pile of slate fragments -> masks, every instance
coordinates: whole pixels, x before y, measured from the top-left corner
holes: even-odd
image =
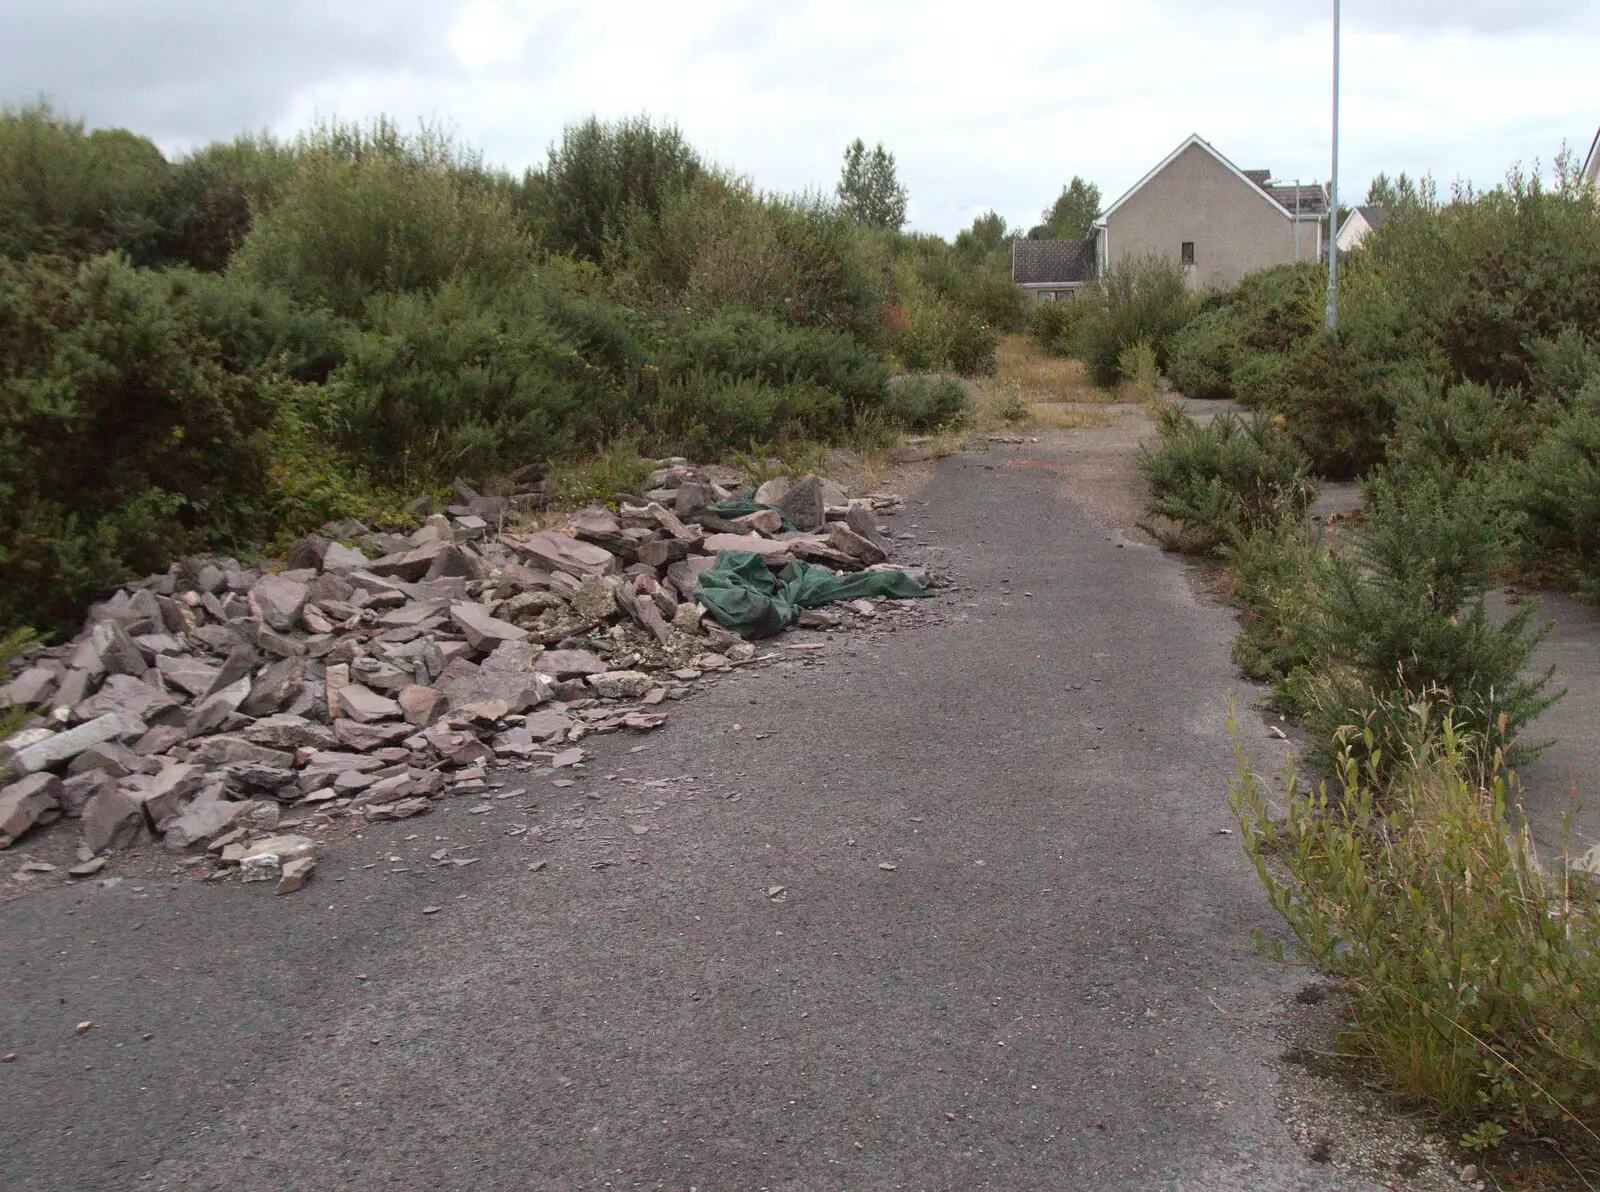
[[[512,498],[484,497],[458,481],[453,504],[408,535],[372,533],[356,522],[333,523],[295,543],[282,566],[245,567],[231,558],[190,557],[96,605],[75,640],[19,659],[0,703],[31,709],[29,724],[0,744],[0,849],[51,823],[75,821],[82,836],[70,877],[97,874],[110,853],[156,839],[210,876],[277,881],[280,893],[301,888],[315,865],[316,843],[288,827],[407,818],[426,812],[439,797],[483,790],[490,767],[563,767],[581,764],[586,734],[656,729],[667,720],[662,705],[686,695],[699,677],[748,663],[758,648],[717,625],[694,600],[698,579],[721,551],[756,551],[775,570],[796,559],[842,571],[887,567],[889,542],[876,517],[901,509],[893,493],[855,499],[819,476],[770,481],[752,494],[727,489],[728,470],[693,468],[680,459],[661,462],[644,497],[580,510],[549,525]],[[709,508],[741,496],[768,507],[731,519]],[[841,614],[826,608],[805,612],[801,625],[831,627]]]

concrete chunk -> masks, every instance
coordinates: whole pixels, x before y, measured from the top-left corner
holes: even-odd
[[[68,761],[93,746],[119,738],[124,732],[123,720],[115,713],[107,713],[94,720],[16,751],[7,764],[0,764],[0,769],[18,776],[34,773]]]

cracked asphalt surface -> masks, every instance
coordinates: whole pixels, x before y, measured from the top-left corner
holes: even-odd
[[[1226,696],[1237,693],[1244,742],[1269,771],[1278,753],[1229,661],[1230,613],[1194,593],[1182,563],[1120,536],[1071,498],[1087,457],[1048,443],[947,458],[895,527],[917,526],[961,583],[924,625],[892,633],[806,635],[826,645],[735,676],[680,704],[661,732],[589,739],[596,757],[575,787],[553,788],[550,774],[515,774],[481,814],[468,798],[334,846],[301,894],[185,880],[53,888],[0,907],[0,1049],[19,1058],[0,1067],[0,1187],[12,1192],[165,1189],[671,1190],[1312,1189],[1358,1187],[1303,1157],[1274,1115],[1276,1025],[1302,977],[1261,960],[1240,933],[1274,918],[1229,826]],[[466,867],[429,860],[441,847]]]

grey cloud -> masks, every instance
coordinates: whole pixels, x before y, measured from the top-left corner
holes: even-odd
[[[1592,29],[1598,24],[1592,0],[1342,0],[1342,22],[1347,31],[1434,33],[1460,32],[1498,34],[1541,32],[1559,28]],[[1262,25],[1279,28],[1326,24],[1331,16],[1331,0],[1213,0],[1205,12],[1212,19],[1234,13],[1256,18]]]
[[[0,14],[7,51],[0,58],[0,100],[16,105],[44,95],[65,113],[84,116],[92,124],[120,124],[160,140],[203,140],[271,124],[304,90],[330,80],[393,71],[426,71],[447,64],[446,37],[455,6],[416,0],[372,0],[358,5],[329,0],[283,0],[270,4],[154,0],[133,4],[120,0],[59,0],[55,3],[2,0]]]

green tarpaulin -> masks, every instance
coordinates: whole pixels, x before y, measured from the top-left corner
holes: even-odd
[[[771,637],[795,622],[802,610],[836,602],[870,596],[883,596],[897,599],[922,598],[934,595],[898,569],[838,575],[796,560],[775,575],[759,553],[740,551],[719,552],[715,566],[700,575],[695,597],[719,624],[747,638]]]

